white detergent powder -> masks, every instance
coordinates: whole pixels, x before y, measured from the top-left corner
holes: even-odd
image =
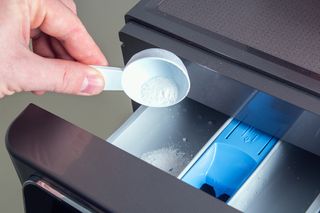
[[[163,148],[153,151],[142,154],[140,158],[145,161],[158,168],[172,175],[177,176],[181,172],[188,162],[186,154],[176,149],[172,148],[168,147],[170,148]]]
[[[142,102],[147,105],[158,106],[168,106],[176,103],[178,96],[178,89],[175,83],[171,80],[167,78],[163,77],[155,77],[145,83],[141,86],[141,94],[140,92]]]

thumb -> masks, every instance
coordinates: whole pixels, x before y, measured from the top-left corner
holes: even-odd
[[[43,58],[39,56],[32,54],[31,58],[19,62],[20,68],[17,76],[19,87],[24,91],[48,91],[62,93],[82,95],[95,95],[100,93],[104,87],[104,80],[101,74],[97,71],[89,66],[77,62],[58,59]]]

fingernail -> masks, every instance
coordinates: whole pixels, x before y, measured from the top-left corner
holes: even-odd
[[[104,86],[104,80],[102,76],[99,72],[95,70],[91,70],[86,77],[83,82],[82,85],[80,92],[81,94],[86,95],[93,95],[98,94],[103,90]]]

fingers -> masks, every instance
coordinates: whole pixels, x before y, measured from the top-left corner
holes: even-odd
[[[16,72],[9,72],[15,75],[10,77],[16,81],[7,81],[14,83],[8,87],[15,89],[13,91],[48,91],[62,93],[82,95],[95,95],[100,93],[104,87],[104,82],[103,78],[99,72],[89,66],[77,62],[57,59],[44,58],[31,53],[28,53],[25,57],[21,57],[21,60],[15,66]],[[37,94],[41,94],[43,92],[34,92]]]
[[[54,58],[56,57],[51,47],[50,40],[50,38],[45,34],[41,32],[33,32],[34,35],[31,36],[35,37],[32,39],[32,46],[33,52],[43,57],[50,58]],[[40,96],[45,94],[45,91],[33,91],[33,93]]]
[[[50,40],[50,39],[46,34],[42,33],[38,35],[37,38],[33,39],[32,42],[32,46],[33,52],[41,56],[48,58],[55,58],[56,56],[54,52],[51,47]]]
[[[47,35],[43,33],[41,33],[35,37],[32,41],[33,52],[43,57],[50,58],[56,58],[75,61],[74,60],[68,53],[58,40]]]
[[[39,16],[33,19],[33,23],[40,23],[40,29],[47,34],[58,39],[67,51],[73,58],[82,63],[89,64],[94,64],[107,65],[107,61],[101,51],[95,43],[83,25],[80,20],[69,8],[63,4],[69,1],[60,2],[56,0],[47,0],[40,13],[44,11],[44,16]],[[38,21],[39,17],[43,20]],[[37,25],[32,27],[38,27]]]
[[[56,56],[56,58],[63,59],[67,60],[74,61],[74,57],[73,59],[65,49],[61,43],[56,39],[51,37],[50,40],[51,47]]]
[[[75,2],[72,0],[60,0],[63,4],[69,8],[74,14],[77,14],[77,10]]]
[[[41,96],[45,94],[47,92],[43,91],[33,91],[32,93],[36,95]]]
[[[43,57],[50,58],[56,58],[74,61],[74,59],[69,55],[61,44],[56,39],[52,38],[45,34],[40,32],[33,40],[32,43],[33,48],[33,52]],[[45,91],[33,91],[33,93],[40,96],[45,94]]]

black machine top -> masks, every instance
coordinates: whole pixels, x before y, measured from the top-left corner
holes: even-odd
[[[320,12],[320,1],[308,0],[303,1],[297,0],[286,0],[282,1],[272,0],[267,1],[263,0],[245,0],[237,2],[230,0],[200,0],[196,1],[192,0],[165,0],[160,3],[158,9],[165,13],[195,25],[214,33],[218,34],[252,48],[288,62],[311,72],[305,72],[306,75],[310,75],[312,71],[319,80],[320,74]]]
[[[292,1],[288,0],[281,1],[273,0],[266,1],[262,0],[245,0],[240,2],[211,0],[143,0],[126,15],[126,22],[133,21],[170,36],[209,53],[227,60],[246,68],[254,73],[261,75],[306,94],[319,102],[320,92],[320,14],[320,2],[313,0],[300,1],[296,0]],[[307,102],[299,98],[298,102]]]

